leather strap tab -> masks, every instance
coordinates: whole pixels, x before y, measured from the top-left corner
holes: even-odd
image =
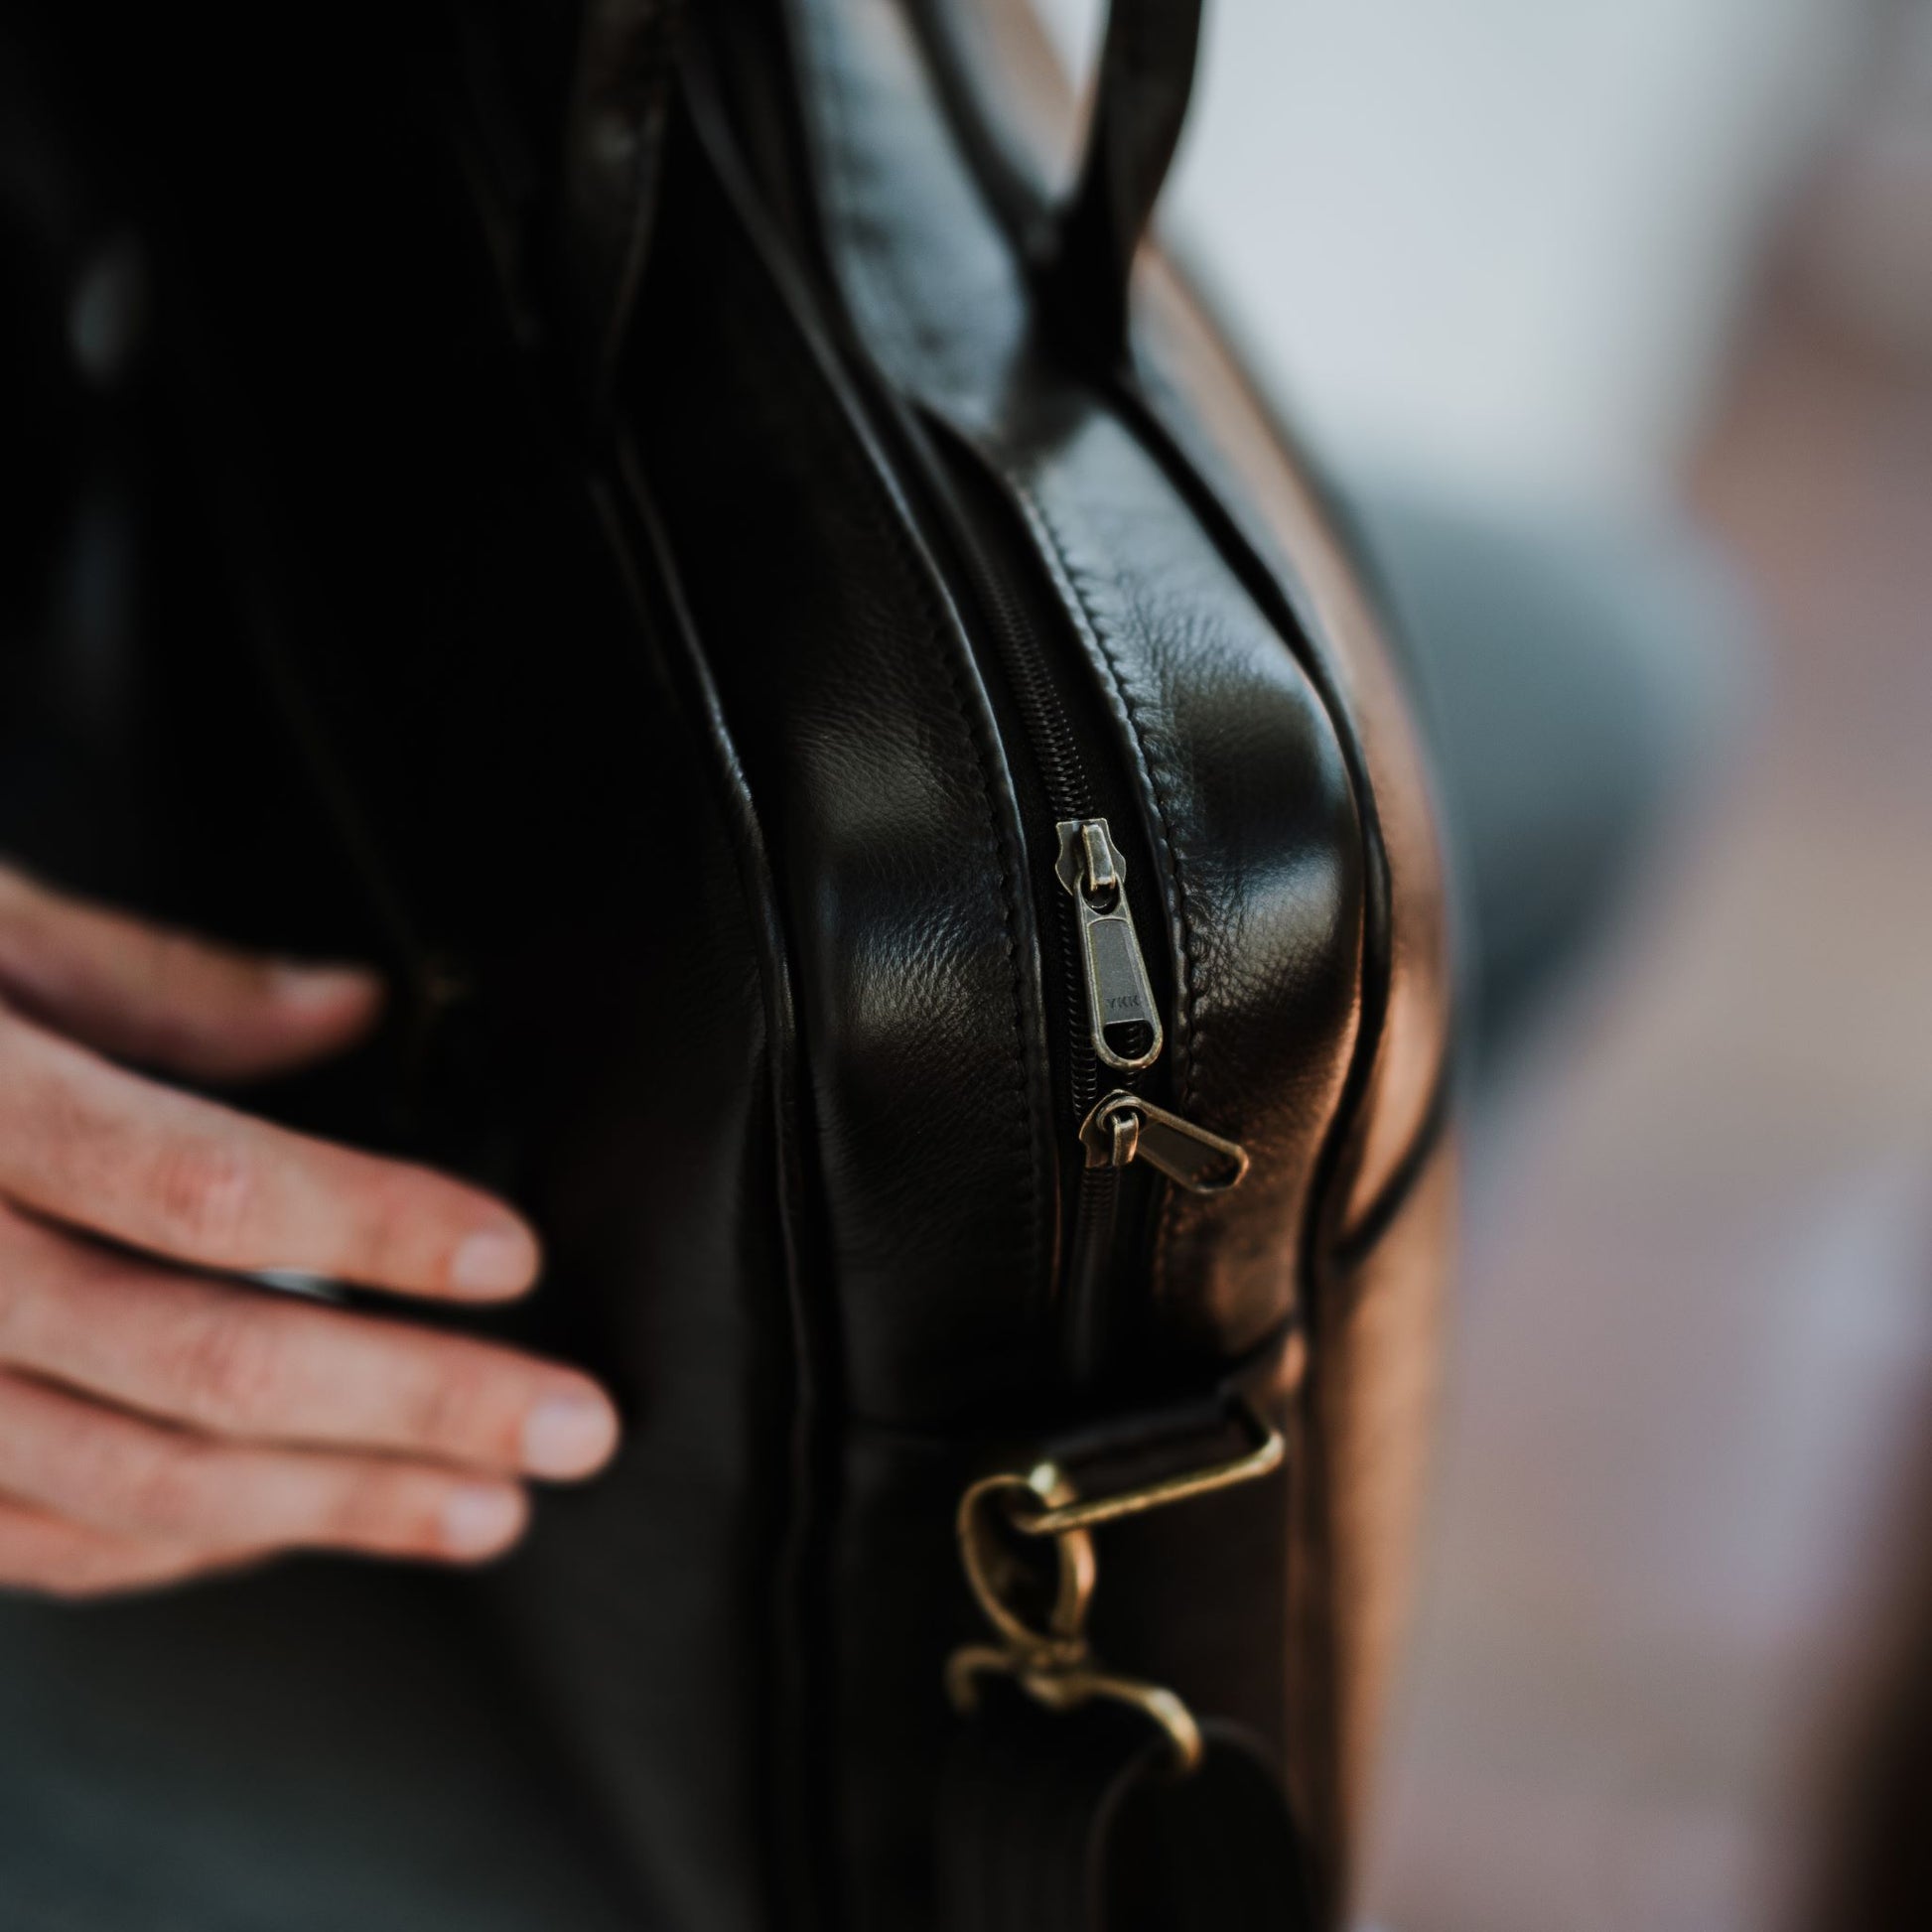
[[[1133,262],[1178,142],[1196,67],[1202,0],[1112,0],[1101,56],[1086,149],[1074,191],[1058,226],[1048,278],[1048,296],[1063,323],[1078,335],[1089,351],[1117,360],[1125,340],[1128,289]]]
[[[1167,1740],[1129,1713],[1099,1706],[1073,1714],[1048,1714],[1011,1691],[997,1691],[960,1732],[947,1767],[939,1824],[938,1879],[945,1932],[1311,1932],[1314,1925],[1300,1843],[1278,1781],[1257,1747],[1232,1725],[1206,1725],[1206,1759],[1191,1777],[1174,1776]]]

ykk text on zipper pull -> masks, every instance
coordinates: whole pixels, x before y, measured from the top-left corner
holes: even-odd
[[[1079,945],[1093,1048],[1103,1064],[1128,1073],[1149,1067],[1163,1051],[1164,1032],[1124,889],[1125,863],[1103,818],[1058,822],[1059,852],[1055,874],[1076,902],[1079,927]]]

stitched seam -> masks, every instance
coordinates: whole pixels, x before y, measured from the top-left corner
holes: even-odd
[[[1201,1035],[1197,997],[1198,951],[1186,872],[1173,831],[1166,781],[1140,720],[1141,702],[1093,610],[1084,586],[1088,574],[1075,566],[1048,511],[1023,476],[1016,475],[1013,483],[1029,521],[1048,550],[1047,564],[1079,616],[1082,630],[1108,669],[1139,754],[1145,793],[1158,825],[1154,843],[1165,856],[1173,881],[1175,905],[1181,936],[1181,996],[1176,1028],[1175,1055],[1181,1069],[1175,1099],[1183,1111],[1192,1104]],[[1157,1303],[1170,1298],[1173,1253],[1183,1202],[1176,1189],[1171,1191],[1158,1217],[1149,1283]]]
[[[1186,487],[1227,505],[1220,517],[1234,543],[1213,539],[1243,579],[1256,578],[1249,591],[1323,710],[1348,776],[1363,863],[1358,983],[1363,1016],[1348,1055],[1342,1088],[1321,1139],[1298,1242],[1298,1281],[1312,1294],[1318,1278],[1317,1249],[1343,1198],[1350,1145],[1368,1117],[1374,1064],[1387,1030],[1393,985],[1396,914],[1386,874],[1387,862],[1372,774],[1346,698],[1338,664],[1311,608],[1303,576],[1266,516],[1238,509],[1245,496],[1225,449],[1200,425],[1186,431],[1191,414],[1185,392],[1163,369],[1142,363],[1127,393],[1162,461],[1179,471]],[[1370,1026],[1369,940],[1377,896],[1375,875],[1378,852],[1383,865],[1382,913],[1387,929],[1380,986],[1381,1012]],[[1318,476],[1310,477],[1275,431],[1281,461],[1312,485],[1318,510],[1334,536],[1344,540],[1352,523]],[[1255,408],[1254,392],[1236,370],[1236,385]]]
[[[1201,1037],[1197,992],[1198,959],[1191,892],[1178,844],[1173,835],[1168,778],[1152,751],[1140,717],[1145,702],[1137,693],[1088,599],[1084,584],[1095,574],[1074,564],[1049,513],[1024,477],[1015,476],[1014,484],[1030,522],[1050,551],[1049,566],[1079,613],[1082,630],[1107,667],[1141,756],[1146,795],[1158,822],[1157,842],[1173,874],[1181,938],[1182,994],[1179,1035],[1185,1049],[1183,1073],[1176,1097],[1184,1106],[1193,1098],[1197,1056]]]

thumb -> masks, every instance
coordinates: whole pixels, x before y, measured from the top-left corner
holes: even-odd
[[[381,981],[365,968],[302,964],[254,957],[56,893],[6,866],[0,866],[0,1000],[105,1053],[211,1080],[240,1079],[291,1069],[337,1052],[365,1032],[382,1003]]]

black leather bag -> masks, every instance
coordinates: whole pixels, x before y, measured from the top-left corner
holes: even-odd
[[[586,1493],[547,1499],[530,1545],[497,1574],[451,1587],[497,1665],[479,1695],[501,1700],[642,1923],[728,1932],[1334,1924],[1342,1916],[1401,1587],[1449,1201],[1443,904],[1430,802],[1398,676],[1329,505],[1173,269],[1141,239],[1189,91],[1196,0],[1115,0],[1086,138],[1022,6],[923,0],[594,0],[583,10],[478,6],[363,51],[348,30],[252,50],[262,86],[179,110],[142,155],[173,192],[150,228],[169,324],[126,446],[176,451],[129,688],[76,781],[86,810],[36,809],[51,870],[250,941],[379,957],[399,984],[396,1025],[371,1055],[275,1099],[286,1118],[447,1162],[508,1190],[543,1227],[550,1266],[529,1332],[613,1381],[630,1421],[620,1461]],[[127,795],[109,864],[59,846]]]
[[[1438,877],[1419,765],[1387,657],[1327,510],[1173,275],[1136,252],[1182,121],[1199,28],[1195,0],[1114,0],[1084,152],[1068,190],[1051,139],[1071,127],[1016,13],[873,0],[794,0],[695,16],[660,174],[598,174],[595,107],[579,90],[574,207],[602,210],[565,237],[579,311],[605,515],[635,576],[664,586],[663,627],[705,738],[756,934],[768,1112],[746,1122],[750,1200],[777,1210],[767,1311],[788,1310],[788,1450],[767,1775],[795,1860],[779,1889],[838,1926],[1283,1926],[1338,1913],[1388,1630],[1441,1235],[1445,1009]],[[607,1728],[604,1747],[635,1766],[666,1744]]]

